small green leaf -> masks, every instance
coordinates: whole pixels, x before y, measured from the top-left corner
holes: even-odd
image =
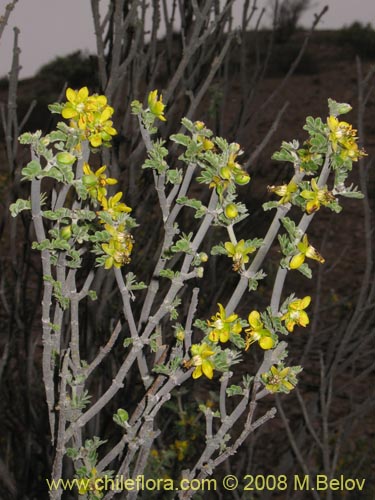
[[[299,272],[309,279],[313,278],[312,277],[312,271],[311,269],[306,262],[297,268],[297,269]]]
[[[237,385],[230,385],[226,390],[228,397],[232,397],[238,395],[243,395],[243,388]]]
[[[48,109],[53,113],[61,114],[63,107],[63,105],[59,103],[48,104]]]
[[[9,208],[12,217],[16,217],[18,214],[24,210],[31,210],[31,204],[30,200],[18,199],[16,202],[11,204]]]
[[[121,408],[119,408],[115,414],[113,416],[113,420],[114,422],[122,427],[126,427],[126,423],[128,422],[129,416],[128,412],[125,410]]]
[[[123,341],[123,345],[125,349],[126,348],[133,343],[133,338],[129,337],[127,338]]]
[[[239,349],[244,349],[245,345],[245,342],[243,338],[240,334],[233,334],[233,332],[230,336],[230,341]]]
[[[132,114],[137,115],[141,113],[143,108],[141,102],[137,100],[133,100],[131,104],[131,110]]]
[[[345,114],[351,111],[353,109],[352,108],[349,104],[345,103],[339,103],[334,100],[330,98],[328,100],[329,113],[334,116],[336,117],[340,115]]]
[[[268,201],[270,202],[263,203],[262,207],[264,211],[266,211],[270,210],[279,206],[279,203],[276,201]]]
[[[183,134],[175,134],[170,136],[170,139],[174,142],[178,144],[180,144],[187,147],[190,143],[191,142],[191,138]]]
[[[32,180],[37,176],[41,174],[42,170],[41,166],[39,162],[35,160],[31,160],[27,165],[27,166],[22,169],[22,173],[24,177],[23,176],[22,180]]]

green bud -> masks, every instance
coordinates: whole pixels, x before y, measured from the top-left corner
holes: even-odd
[[[231,171],[229,167],[222,167],[220,170],[220,176],[224,179],[225,179],[229,180],[231,177]]]
[[[202,278],[204,273],[204,268],[202,267],[198,267],[196,271],[196,274],[198,278]]]
[[[82,183],[87,187],[93,186],[96,185],[97,181],[97,177],[93,174],[88,174],[90,175],[84,175],[82,178]]]
[[[61,152],[56,155],[56,157],[57,163],[63,165],[71,165],[75,162],[76,158],[75,156],[67,152]]]
[[[60,231],[60,236],[65,240],[69,240],[72,234],[72,230],[71,225],[67,225],[69,226],[64,226]]]
[[[225,216],[229,219],[233,219],[237,217],[238,215],[238,210],[235,204],[230,204],[226,206],[224,210]]]
[[[202,263],[203,261],[204,263],[208,261],[208,256],[205,252],[201,252],[199,255],[199,257]]]
[[[127,411],[121,408],[119,408],[117,412],[117,414],[121,421],[124,422],[128,421],[129,416]]]
[[[246,172],[242,172],[237,174],[236,174],[234,178],[235,183],[239,185],[245,185],[250,181],[250,177]]]

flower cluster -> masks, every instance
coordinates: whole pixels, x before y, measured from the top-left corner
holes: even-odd
[[[316,178],[312,178],[310,183],[311,187],[311,190],[305,190],[301,191],[300,196],[306,200],[307,200],[305,209],[308,214],[314,213],[320,209],[321,205],[326,206],[335,201],[335,197],[332,192],[328,190],[327,185],[319,189]]]
[[[122,197],[122,192],[118,192],[113,196],[107,198],[107,191],[106,187],[117,184],[117,180],[106,176],[105,172],[106,166],[101,167],[95,171],[92,170],[88,163],[84,163],[83,168],[82,184],[84,185],[91,199],[96,202],[101,206],[101,210],[97,212],[100,223],[104,224],[104,228],[109,234],[109,238],[106,242],[101,244],[101,248],[107,256],[104,263],[105,269],[109,269],[113,266],[118,268],[130,262],[130,257],[133,247],[133,238],[127,230],[125,221],[121,215],[130,213],[132,209],[124,203],[120,201]]]
[[[216,175],[214,175],[208,187],[216,188],[215,189],[221,199],[228,186],[232,183],[242,186],[247,184],[250,180],[249,174],[243,170],[239,163],[237,162],[237,158],[242,152],[238,143],[230,144],[229,152],[224,165],[220,166],[219,170]]]
[[[336,117],[331,115],[327,119],[327,123],[329,131],[328,137],[330,141],[333,151],[338,153],[342,160],[358,161],[361,157],[365,156],[365,152],[359,149],[357,142],[359,137],[356,137],[357,130],[352,128],[352,125],[344,121],[339,121]]]
[[[285,334],[292,331],[296,325],[306,327],[309,323],[309,319],[305,309],[310,305],[311,297],[307,296],[302,299],[293,299],[288,305],[278,316],[274,317],[268,311],[261,314],[256,310],[251,311],[248,316],[248,328],[244,328],[245,339],[240,335],[246,323],[235,313],[228,315],[223,305],[218,303],[219,311],[207,321],[207,335],[201,344],[194,344],[191,348],[192,359],[184,363],[185,368],[195,367],[192,376],[196,379],[204,375],[211,380],[215,369],[221,371],[219,358],[222,351],[219,343],[226,343],[230,340],[235,346],[247,351],[253,343],[257,342],[260,348],[264,350],[273,349],[278,342],[278,332]],[[285,327],[280,323],[285,321]]]
[[[213,149],[214,149],[214,144],[209,138],[204,136],[205,135],[197,135],[197,142],[202,146],[204,151],[209,151]],[[206,127],[205,126],[204,122],[200,121],[196,121],[194,124],[197,130],[202,130]]]
[[[117,180],[113,178],[108,178],[105,173],[106,167],[105,165],[99,168],[96,172],[92,171],[88,163],[84,162],[83,169],[84,174],[82,177],[82,182],[86,188],[91,198],[100,202],[104,199],[107,194],[106,185],[112,185],[117,184]]]
[[[103,95],[89,95],[88,87],[84,87],[77,91],[70,88],[66,89],[66,95],[67,101],[64,105],[61,111],[63,118],[70,120],[70,126],[80,131],[82,140],[87,139],[93,147],[99,147],[102,145],[108,145],[112,138],[117,132],[113,126],[111,118],[114,112],[113,108],[107,104],[107,98]]]
[[[101,246],[104,251],[108,256],[105,261],[105,269],[109,269],[113,266],[119,268],[123,265],[130,262],[130,257],[133,247],[133,238],[129,232],[126,229],[124,224],[120,224],[116,227],[105,223],[105,228],[110,235],[109,243],[103,243]]]

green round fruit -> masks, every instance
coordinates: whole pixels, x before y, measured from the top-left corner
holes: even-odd
[[[236,184],[241,185],[245,185],[250,181],[250,177],[246,172],[242,172],[235,175],[234,180]]]
[[[60,231],[60,236],[65,240],[69,240],[72,234],[72,229],[70,225],[68,226],[64,226]]]
[[[225,216],[229,219],[233,219],[237,217],[238,215],[238,210],[235,204],[230,204],[226,206],[224,210]]]

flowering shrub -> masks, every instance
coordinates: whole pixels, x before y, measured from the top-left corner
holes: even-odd
[[[37,240],[32,246],[41,252],[44,279],[43,314],[43,371],[52,442],[55,448],[52,476],[55,480],[62,477],[64,456],[71,457],[78,478],[86,478],[91,486],[79,491],[91,499],[101,499],[105,493],[97,487],[96,479],[121,474],[135,479],[160,453],[153,446],[158,433],[157,415],[171,396],[173,390],[191,379],[207,378],[214,392],[218,387],[218,409],[207,404],[199,406],[206,420],[206,437],[195,465],[182,473],[189,479],[206,477],[217,466],[236,451],[250,433],[276,414],[274,408],[254,418],[256,405],[262,413],[261,399],[271,393],[287,393],[294,389],[301,366],[287,366],[286,335],[309,325],[310,296],[299,298],[293,293],[281,300],[286,273],[297,271],[311,279],[312,273],[307,258],[324,264],[324,259],[310,243],[306,231],[316,213],[323,208],[341,212],[340,197],[361,197],[360,192],[345,183],[354,163],[365,154],[358,146],[356,132],[347,122],[339,121],[338,116],[349,111],[351,106],[330,100],[328,120],[308,117],[304,128],[308,137],[301,146],[298,141],[284,142],[272,158],[291,164],[293,177],[280,186],[270,186],[269,191],[280,199],[264,203],[264,210],[277,209],[273,221],[264,238],[238,239],[234,227],[248,216],[247,207],[238,201],[238,191],[249,183],[251,177],[240,165],[241,146],[216,136],[200,121],[181,120],[184,131],[173,135],[168,140],[153,139],[159,122],[167,119],[165,106],[157,90],[150,92],[146,110],[139,101],[133,102],[132,111],[137,118],[147,152],[143,167],[152,171],[164,226],[164,240],[150,283],[137,282],[136,274],[127,270],[137,243],[137,223],[121,191],[113,192],[119,180],[107,176],[107,166],[93,167],[93,160],[100,147],[109,147],[116,132],[111,119],[114,112],[103,95],[90,94],[85,86],[79,90],[67,89],[67,103],[50,105],[50,109],[69,122],[58,122],[57,129],[43,137],[40,132],[22,134],[21,143],[30,145],[32,159],[22,171],[23,179],[31,182],[31,200],[18,200],[11,208],[13,217],[23,210],[31,210]],[[100,267],[114,274],[122,303],[124,320],[115,327],[107,342],[93,360],[82,359],[83,345],[80,328],[80,303],[86,297],[96,300],[95,281]],[[238,283],[226,305],[219,303],[211,319],[196,317],[199,289],[186,286],[191,279],[204,279],[204,268],[210,257],[199,248],[213,225],[221,228],[223,236],[210,250],[211,255],[222,255],[228,263],[228,272],[238,275]],[[137,394],[137,406],[117,409],[112,418],[123,433],[118,443],[108,446],[98,436],[90,436],[87,424],[113,401],[119,391],[125,395],[124,382],[130,372],[139,374],[145,392]],[[270,306],[261,312],[250,308],[243,319],[239,314],[239,304],[245,293],[256,291],[259,283],[266,275],[261,266],[277,236],[283,256],[276,275]],[[115,349],[121,352],[121,364],[110,385],[92,403],[87,381],[104,360]],[[241,367],[239,382],[235,370],[249,349],[258,349],[263,358],[258,367],[249,373]],[[178,216],[184,208],[193,212],[199,226],[192,233],[183,233]],[[211,193],[208,205],[191,196],[190,186],[195,180]],[[188,439],[176,439],[169,453],[182,462],[189,445]],[[242,415],[246,415],[246,424],[235,440],[231,430]],[[287,215],[293,205],[302,215],[298,223]],[[159,280],[168,280],[165,295],[159,293]],[[171,168],[170,151],[176,151],[175,144],[180,154]],[[182,314],[182,296],[189,304],[187,315]],[[179,492],[180,498],[191,498],[193,490]],[[50,493],[51,498],[60,498],[62,491],[58,489]],[[228,414],[230,396],[235,400],[234,409]],[[125,337],[122,345],[117,342],[122,329]],[[50,179],[46,186],[47,192],[41,191],[45,179]],[[137,319],[134,305],[141,303]],[[57,373],[60,381],[57,389],[54,381]],[[145,288],[143,297],[135,295]],[[233,376],[236,384],[228,385]]]

